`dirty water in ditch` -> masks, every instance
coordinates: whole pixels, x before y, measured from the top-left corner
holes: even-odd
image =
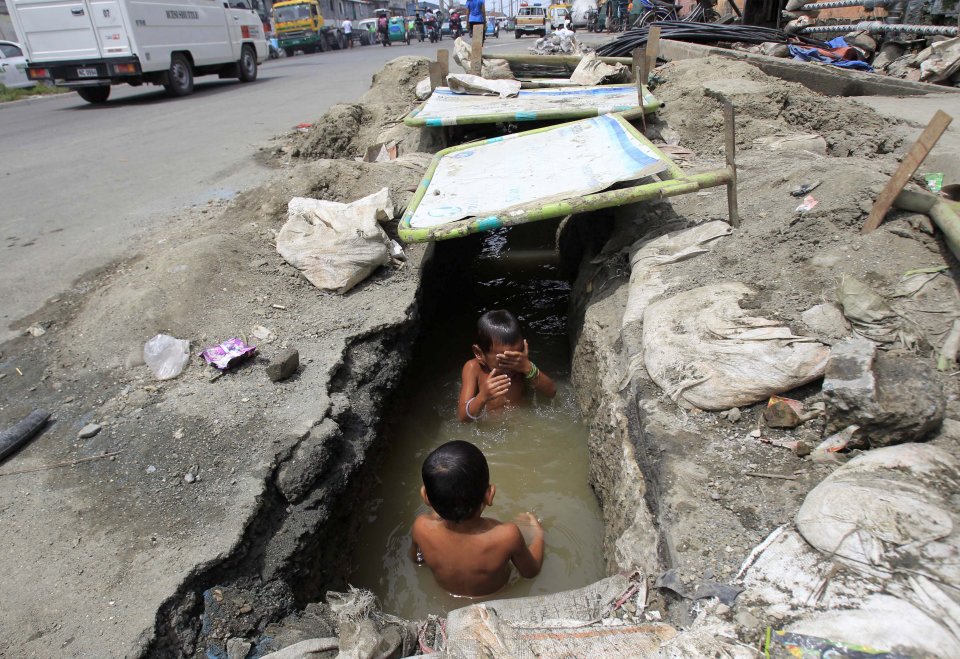
[[[519,228],[438,244],[433,277],[439,282],[431,300],[411,367],[385,431],[384,450],[371,496],[363,506],[350,583],[374,591],[386,611],[413,620],[468,605],[474,600],[449,595],[437,586],[428,568],[417,566],[410,558],[409,530],[415,516],[428,510],[419,498],[421,462],[432,449],[448,440],[461,439],[473,442],[485,452],[497,492],[494,505],[484,513],[505,522],[530,509],[542,519],[546,534],[546,556],[541,574],[533,580],[523,580],[515,572],[505,589],[486,599],[545,594],[584,586],[605,576],[602,549],[603,527],[597,500],[588,483],[587,425],[580,419],[570,381],[567,323],[568,284],[559,278],[550,226],[535,230]],[[506,308],[518,315],[531,351],[531,359],[555,379],[559,392],[553,401],[538,397],[498,415],[488,414],[477,424],[460,424],[455,413],[463,364],[471,355],[477,317],[485,310]]]

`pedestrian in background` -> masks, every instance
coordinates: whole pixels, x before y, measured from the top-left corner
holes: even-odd
[[[485,0],[467,0],[466,4],[468,11],[468,30],[470,35],[473,36],[474,26],[479,25],[483,28],[483,35],[482,39],[485,43],[485,25],[486,21],[485,12]]]
[[[348,48],[353,48],[352,29],[352,23],[349,18],[345,18],[342,23],[342,30],[346,37],[348,44]]]

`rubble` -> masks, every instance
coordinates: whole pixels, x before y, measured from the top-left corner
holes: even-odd
[[[917,357],[878,351],[875,344],[861,337],[843,341],[832,346],[823,384],[823,392],[826,405],[826,433],[836,432],[850,425],[856,425],[863,431],[872,446],[882,446],[923,440],[939,428],[944,417],[945,401],[935,370],[929,361]]]
[[[283,352],[274,359],[267,367],[266,372],[271,381],[278,382],[286,379],[292,376],[298,370],[300,362],[298,350],[290,349]]]

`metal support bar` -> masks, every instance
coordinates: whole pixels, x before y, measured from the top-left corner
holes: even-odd
[[[933,35],[958,36],[958,26],[921,25],[907,24],[889,24],[877,21],[863,21],[855,24],[821,25],[802,28],[797,32],[801,34],[842,33],[857,31],[866,31],[872,33],[895,33],[899,32],[929,36]]]
[[[737,228],[741,225],[738,211],[737,186],[737,173],[735,160],[736,140],[735,117],[735,110],[733,104],[728,100],[724,100],[723,104],[725,143],[725,157],[729,175],[729,179],[726,185],[727,191],[728,215],[731,226]]]

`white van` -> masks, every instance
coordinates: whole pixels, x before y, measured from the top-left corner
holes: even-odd
[[[268,56],[269,50],[260,18],[241,4],[230,7],[222,0],[6,0],[13,23],[28,61],[27,74],[34,81],[52,81],[55,85],[74,88],[89,103],[103,103],[109,97],[111,85],[125,83],[136,86],[145,83],[163,85],[172,96],[183,96],[193,92],[194,76],[216,74],[223,78],[235,77],[244,82],[256,80],[259,64]]]

